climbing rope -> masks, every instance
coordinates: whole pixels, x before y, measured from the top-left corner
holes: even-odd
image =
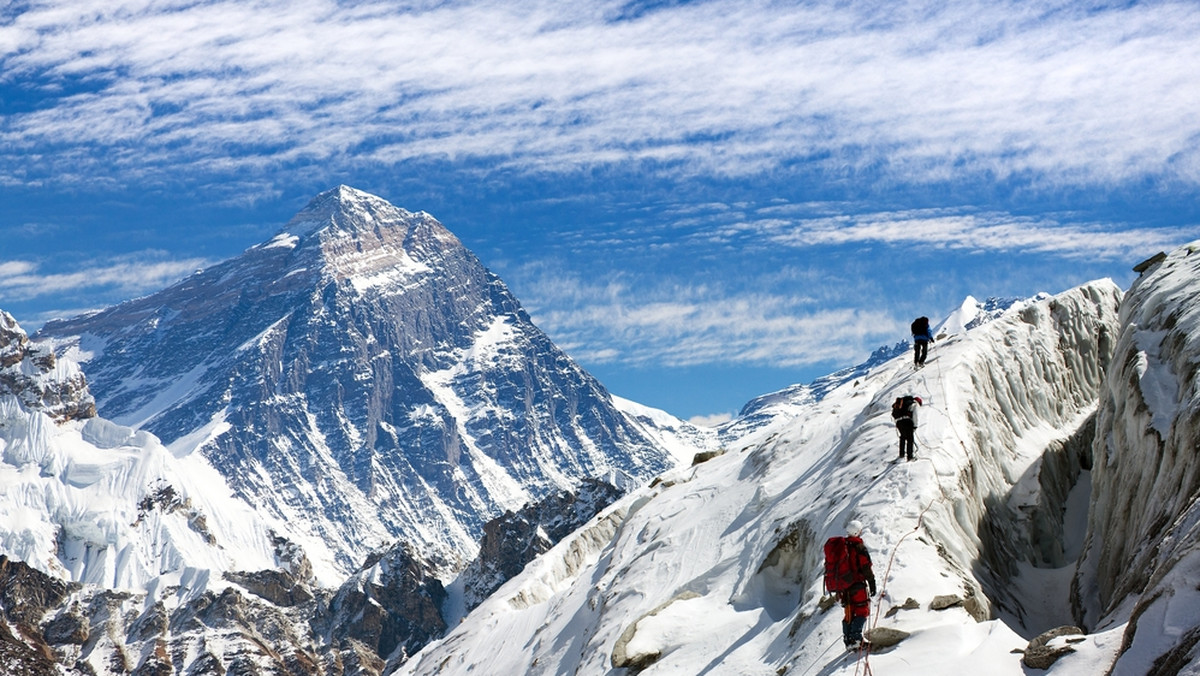
[[[806,676],[813,668],[817,664],[822,661],[822,659],[829,651],[829,650],[839,643],[838,639],[836,639],[811,661],[807,669],[798,676]]]
[[[887,585],[899,548],[907,538],[923,529],[925,516],[935,505],[945,502],[953,502],[954,498],[947,492],[940,479],[941,475],[932,457],[920,453],[916,461],[928,461],[934,469],[935,479],[940,495],[931,499],[918,515],[917,522],[913,529],[905,533],[893,546],[879,587],[873,615],[866,633],[877,628],[880,620],[883,600],[887,590]],[[919,377],[929,399],[930,408],[939,412],[945,417],[953,434],[966,454],[967,449],[964,440],[948,412],[936,405],[929,393],[928,381],[923,374]],[[859,651],[855,667],[855,676],[874,676],[869,660],[872,643],[866,642],[863,648]],[[837,642],[836,641],[820,653],[799,676],[806,676]],[[949,399],[940,361],[936,360],[938,372],[937,379],[941,385],[943,402]],[[919,450],[925,446],[924,440],[914,431],[914,450]]]
[[[885,595],[888,581],[899,547],[908,537],[921,530],[926,513],[936,504],[947,499],[943,493],[942,497],[934,499],[919,513],[916,526],[901,537],[896,543],[892,549],[887,566],[881,579],[881,585],[878,591],[874,612],[871,620],[870,627],[866,633],[877,628],[881,614],[883,599]],[[869,676],[873,674],[870,666],[869,657],[872,644],[868,641],[865,648],[860,653],[858,663],[856,663],[855,676],[860,675],[859,666],[861,664],[863,676]]]

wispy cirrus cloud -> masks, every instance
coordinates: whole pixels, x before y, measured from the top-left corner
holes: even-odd
[[[639,162],[685,174],[743,175],[802,161],[834,175],[866,174],[897,182],[943,181],[966,175],[1054,185],[1112,185],[1150,177],[1200,186],[1200,8],[1191,2],[1158,2],[1120,6],[1075,2],[858,3],[715,0],[665,7],[631,16],[622,2],[572,3],[539,2],[341,3],[332,0],[175,2],[31,0],[5,10],[0,25],[0,83],[9,102],[0,121],[7,183],[50,172],[84,177],[92,164],[127,178],[186,170],[221,175],[313,164],[398,163],[412,158],[487,159],[490,165],[534,172]]]
[[[1200,235],[1200,226],[1159,228],[1130,227],[1119,224],[1066,222],[1044,217],[1025,217],[995,212],[981,213],[956,209],[937,209],[814,217],[799,216],[793,219],[782,215],[787,209],[771,208],[757,215],[762,217],[718,228],[713,236],[735,238],[755,237],[777,245],[799,248],[866,243],[902,246],[908,245],[982,253],[1017,252],[1028,254],[1048,254],[1067,259],[1124,260],[1148,250],[1169,249]]]
[[[664,284],[658,286],[589,280],[562,270],[546,270],[541,278],[528,286],[532,317],[572,356],[588,364],[619,363],[630,366],[685,367],[701,364],[749,364],[782,367],[806,367],[817,363],[844,362],[861,356],[865,348],[888,342],[903,332],[904,322],[880,310],[862,310],[819,303],[811,296],[722,289],[715,286]]]
[[[1000,253],[1045,254],[1064,259],[1123,261],[1149,250],[1167,250],[1200,236],[1200,224],[1154,227],[1090,220],[1078,214],[1042,214],[1030,216],[966,207],[946,207],[873,212],[860,203],[740,203],[669,204],[653,217],[622,225],[578,225],[564,238],[565,246],[628,252],[653,252],[658,246],[682,252],[726,251],[733,255],[784,248],[802,250],[847,245],[870,244],[899,247],[916,245],[933,250],[952,250],[959,253]]]
[[[166,259],[162,252],[142,252],[104,261],[99,261],[65,272],[44,272],[40,264],[30,261],[8,261],[0,263],[0,303],[16,299],[24,300],[46,296],[88,292],[105,289],[126,297],[156,291],[213,262],[202,258],[191,258],[179,260]]]

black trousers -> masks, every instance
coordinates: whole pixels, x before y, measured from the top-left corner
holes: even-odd
[[[900,457],[905,457],[910,460],[914,457],[915,447],[915,425],[911,419],[901,419],[896,422],[896,426],[900,436],[899,449],[899,453]]]
[[[914,363],[918,365],[922,365],[926,362],[928,347],[928,340],[914,340]]]

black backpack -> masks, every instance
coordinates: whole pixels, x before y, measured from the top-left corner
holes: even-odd
[[[897,420],[903,418],[911,418],[910,410],[914,401],[912,396],[904,396],[902,397],[897,397],[893,404],[892,413],[892,419]]]
[[[912,335],[917,336],[921,336],[926,335],[929,331],[929,318],[922,316],[913,321],[910,327]]]

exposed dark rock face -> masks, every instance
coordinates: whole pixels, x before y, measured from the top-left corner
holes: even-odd
[[[256,595],[280,607],[293,607],[313,600],[314,596],[308,586],[298,581],[289,573],[279,570],[265,570],[251,573],[237,571],[224,574],[226,579],[239,585]]]
[[[49,347],[31,342],[12,316],[0,310],[0,396],[15,395],[26,409],[41,411],[58,421],[89,418],[96,415],[95,403],[88,389],[87,381],[79,370],[72,367],[60,368],[55,354]]]
[[[370,655],[402,661],[445,631],[446,625],[441,614],[441,608],[446,599],[445,589],[430,567],[414,556],[404,544],[393,547],[381,557],[371,560],[333,595],[324,615],[314,622],[317,631],[327,637],[331,644],[341,645],[360,661]]]
[[[0,662],[6,673],[36,676],[58,674],[53,653],[39,624],[44,615],[63,601],[74,587],[38,571],[21,562],[0,555],[0,621]],[[74,639],[81,633],[63,626],[51,631],[52,636],[63,632]]]
[[[1068,636],[1079,636],[1084,633],[1080,628],[1072,626],[1063,626],[1045,632],[1031,640],[1025,649],[1022,659],[1023,664],[1028,668],[1044,670],[1049,669],[1060,658],[1075,651],[1068,645],[1051,645],[1051,641],[1057,638]]]
[[[468,610],[476,606],[505,582],[521,572],[525,565],[584,524],[621,495],[617,488],[598,480],[586,480],[575,490],[555,493],[540,501],[529,504],[515,512],[509,511],[485,524],[478,557],[467,567],[462,576],[464,581],[464,602]]]

